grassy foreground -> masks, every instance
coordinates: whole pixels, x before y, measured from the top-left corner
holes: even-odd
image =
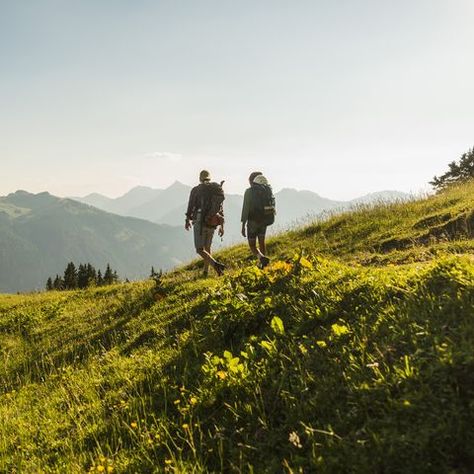
[[[151,472],[386,473],[469,473],[474,468],[474,187],[473,183],[424,200],[359,209],[282,235],[270,241],[273,264],[262,272],[252,264],[243,245],[222,252],[221,258],[233,268],[225,278],[197,279],[198,263],[164,276],[160,282],[146,281],[84,291],[0,296],[0,472],[17,473]]]

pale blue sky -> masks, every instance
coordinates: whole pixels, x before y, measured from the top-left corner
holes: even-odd
[[[216,178],[226,178],[228,191],[242,192],[248,172],[258,168],[267,174],[277,190],[283,187],[309,189],[331,198],[345,199],[381,189],[419,191],[433,175],[444,171],[446,164],[474,145],[474,8],[473,0],[188,0],[18,0],[0,1],[0,196],[20,188],[36,192],[47,190],[58,195],[82,195],[94,191],[116,197],[138,184],[162,188],[176,180],[192,184],[200,168],[208,168]]]

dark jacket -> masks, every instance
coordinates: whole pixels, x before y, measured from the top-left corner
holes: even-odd
[[[193,188],[190,193],[187,210],[185,214],[187,219],[192,220],[196,220],[197,211],[201,209],[203,195],[202,191],[204,187],[210,184],[209,182],[204,182],[206,183],[201,183]],[[224,217],[223,207],[222,205],[219,213]]]

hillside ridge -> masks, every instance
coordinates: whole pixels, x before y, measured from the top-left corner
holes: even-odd
[[[474,183],[423,200],[360,207],[272,238],[268,243],[273,263],[263,271],[255,266],[244,244],[222,251],[218,257],[230,265],[226,278],[198,278],[199,261],[152,280],[72,292],[0,296],[0,353],[3,361],[0,397],[0,470],[7,472],[121,472],[287,472],[374,472],[469,473],[474,467],[474,357],[474,246],[472,230]],[[411,238],[411,245],[383,246],[395,238]]]

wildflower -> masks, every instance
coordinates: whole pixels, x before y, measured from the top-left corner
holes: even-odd
[[[105,471],[105,467],[102,465],[98,465],[96,469],[99,472],[103,472]]]
[[[132,426],[130,427],[134,429],[138,427],[136,426],[138,426],[136,422],[133,422],[129,425]]]
[[[347,326],[343,325],[336,324],[332,324],[331,329],[334,335],[338,337],[346,334],[350,332],[349,328]]]
[[[112,466],[108,466],[107,471],[108,473],[112,473],[113,471],[113,467]]]
[[[182,400],[178,399],[173,402],[175,405],[178,405],[182,402],[180,401]]]
[[[226,372],[222,371],[218,371],[217,374],[218,377],[223,380],[224,379],[225,379],[227,375]]]
[[[173,461],[170,459],[166,459],[165,462],[166,465],[171,465]]]
[[[182,425],[182,428],[186,430],[187,429],[189,428],[189,424],[185,423]]]
[[[310,269],[314,268],[313,267],[312,263],[304,257],[301,257],[299,261],[300,265],[305,268]]]
[[[302,447],[299,436],[297,433],[297,432],[294,431],[289,434],[289,440],[291,444],[298,448],[302,448]]]
[[[283,273],[288,273],[292,270],[293,266],[290,264],[286,262],[282,261],[278,261],[269,267],[272,271],[276,271],[276,272],[280,271]]]
[[[316,340],[316,344],[321,348],[325,348],[327,345],[327,343],[326,342],[322,340],[318,340],[317,342]]]
[[[404,400],[403,403],[404,406],[410,406],[411,404],[409,400]]]
[[[194,396],[190,398],[190,401],[191,405],[195,405],[197,402],[198,401],[196,397],[194,397]]]

